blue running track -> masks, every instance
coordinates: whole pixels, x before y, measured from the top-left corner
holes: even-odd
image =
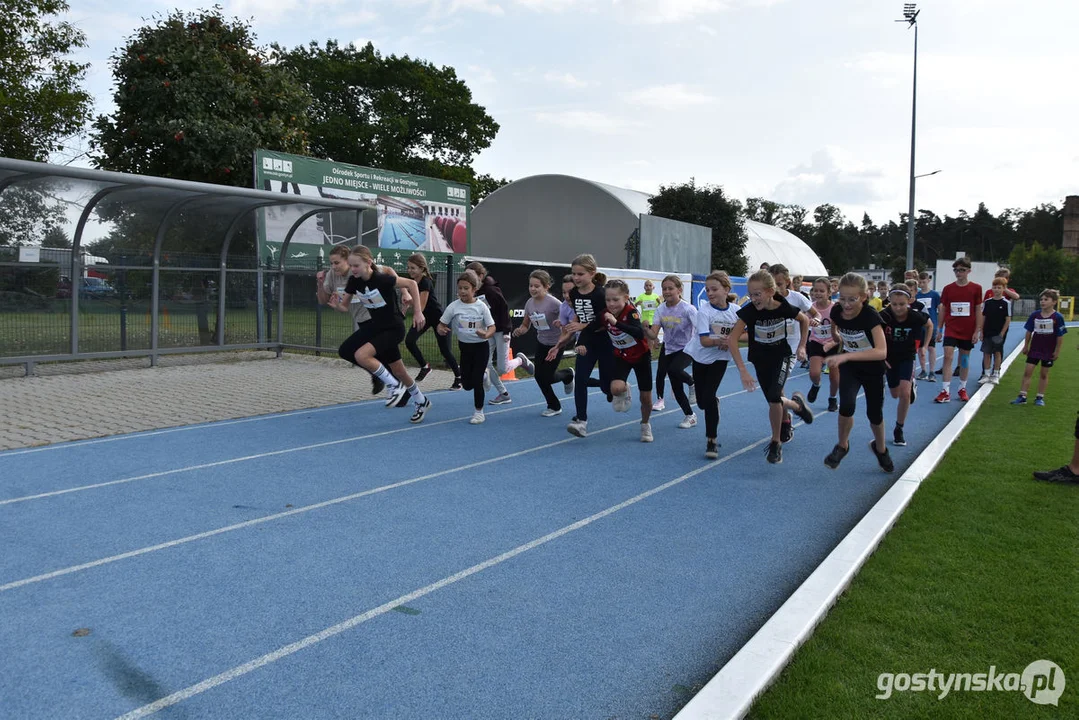
[[[654,444],[639,443],[637,399],[627,414],[614,414],[598,394],[592,396],[588,439],[567,435],[573,399],[565,396],[563,416],[541,419],[542,398],[533,381],[512,383],[513,405],[489,410],[486,424],[471,426],[471,393],[436,392],[425,423],[410,426],[406,410],[387,409],[378,401],[0,453],[0,716],[7,718],[163,717],[168,718],[669,718],[767,619],[952,417],[960,403],[933,405],[939,384],[925,384],[906,424],[909,447],[891,449],[898,470],[885,475],[868,449],[869,429],[860,406],[849,455],[837,472],[821,464],[836,439],[836,415],[824,412],[828,391],[821,392],[814,425],[798,427],[780,466],[766,464],[767,416],[762,394],[742,392],[732,365],[721,388],[720,460],[705,461],[703,427],[680,431],[678,409],[653,416]],[[804,370],[788,382],[788,391],[809,389]],[[895,401],[886,400],[889,438]]]

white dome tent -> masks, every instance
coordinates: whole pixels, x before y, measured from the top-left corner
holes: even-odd
[[[789,232],[778,227],[754,221],[746,220],[745,225],[747,240],[745,248],[748,272],[752,274],[766,261],[769,265],[780,263],[786,266],[793,275],[801,275],[809,278],[828,275],[828,270],[814,251],[801,239]]]

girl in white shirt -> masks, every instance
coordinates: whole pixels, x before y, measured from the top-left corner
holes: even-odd
[[[706,279],[705,286],[708,302],[699,306],[695,321],[697,333],[685,350],[692,358],[692,371],[696,392],[696,404],[704,412],[706,432],[706,458],[713,459],[718,457],[718,440],[719,404],[716,395],[733,351],[738,353],[737,338],[731,338],[729,334],[738,320],[739,305],[734,304],[735,295],[731,291],[731,283],[728,273],[714,270]]]
[[[488,340],[495,334],[496,326],[489,306],[476,298],[476,292],[480,286],[480,279],[473,270],[465,270],[457,279],[457,289],[458,299],[449,304],[442,313],[437,329],[438,335],[447,336],[452,331],[456,332],[459,346],[461,384],[464,389],[473,391],[475,411],[470,421],[471,425],[485,422],[484,407],[484,380],[490,359]]]

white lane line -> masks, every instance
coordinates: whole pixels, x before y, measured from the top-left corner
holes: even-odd
[[[685,474],[569,525],[427,585],[302,639],[176,692],[121,716],[116,720],[132,720],[147,717],[165,709],[337,635],[388,612],[520,555],[589,525],[710,470],[771,440],[770,435],[724,457],[708,463]],[[598,432],[602,432],[621,426],[615,426]]]
[[[281,455],[310,450],[416,430],[440,425],[468,420],[471,415],[451,419],[406,426],[364,435],[304,445],[234,458],[178,468],[108,481],[30,495],[0,500],[0,506],[35,500],[155,478]],[[545,405],[546,401],[489,412],[488,416]]]

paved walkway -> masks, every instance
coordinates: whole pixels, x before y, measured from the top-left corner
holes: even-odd
[[[285,353],[280,359],[268,351],[208,355],[163,357],[160,366],[133,368],[130,361],[69,364],[62,375],[61,366],[37,366],[38,376],[0,378],[0,450],[258,415],[370,399],[370,376],[339,359]],[[453,382],[451,372],[435,369],[423,382],[424,389],[445,389]]]

